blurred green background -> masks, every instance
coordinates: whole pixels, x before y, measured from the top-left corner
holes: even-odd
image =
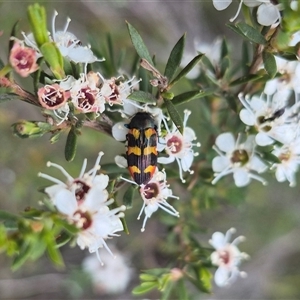
[[[268,187],[263,187],[260,183],[252,182],[245,198],[234,204],[222,204],[215,210],[204,210],[199,219],[200,224],[206,229],[205,233],[199,233],[199,238],[204,245],[214,231],[225,231],[231,227],[237,228],[237,234],[247,236],[247,241],[241,245],[241,249],[250,255],[252,259],[242,265],[241,269],[248,273],[248,279],[239,279],[232,287],[223,289],[215,288],[212,296],[199,295],[198,299],[300,299],[300,210],[299,187],[289,188],[287,184],[279,184],[270,176]],[[234,48],[238,49],[241,43],[224,25],[235,12],[237,3],[224,12],[217,12],[210,1],[125,1],[38,1],[46,7],[50,30],[52,15],[55,9],[59,12],[56,22],[56,29],[63,28],[67,17],[73,19],[68,29],[85,44],[92,40],[99,45],[104,41],[107,31],[111,34],[116,48],[127,47],[128,55],[132,55],[133,50],[124,20],[127,20],[138,29],[151,53],[155,54],[158,63],[165,62],[171,49],[183,33],[187,32],[186,53],[194,53],[193,44],[195,40],[210,44],[216,37],[226,35]],[[70,174],[75,176],[79,174],[83,158],[87,158],[91,167],[99,151],[104,151],[105,155],[100,163],[111,162],[123,146],[112,139],[89,129],[84,129],[79,141],[77,156],[73,163],[67,163],[64,158],[64,136],[58,143],[50,145],[47,136],[37,139],[20,139],[12,135],[10,125],[20,119],[41,120],[38,110],[24,103],[12,101],[0,104],[0,128],[1,132],[0,153],[0,209],[18,212],[29,206],[36,206],[42,195],[36,190],[48,183],[37,177],[38,172],[58,174],[54,171],[46,168],[46,162],[50,160],[66,167]],[[0,254],[0,299],[70,299],[74,298],[87,299],[138,299],[130,295],[130,291],[138,282],[139,269],[161,266],[156,255],[157,240],[162,234],[154,216],[148,223],[145,233],[140,232],[141,222],[135,220],[141,206],[137,205],[128,214],[130,236],[123,235],[112,242],[132,259],[131,267],[137,269],[125,294],[112,296],[94,294],[84,275],[80,270],[81,261],[87,253],[78,249],[67,246],[62,249],[67,268],[63,270],[56,270],[46,257],[34,263],[27,262],[22,269],[13,273],[10,269],[10,259]],[[0,1],[0,31],[4,31],[0,37],[1,45],[0,56],[6,62],[9,35],[12,27],[16,21],[20,20],[20,28],[28,33],[29,27],[26,17],[26,9],[30,1],[14,2]],[[187,106],[194,111],[188,124],[194,128],[201,143],[205,144],[205,128],[200,126],[201,108],[200,102],[194,101]],[[30,89],[29,80],[20,80]],[[156,293],[147,296],[152,299],[158,298]]]

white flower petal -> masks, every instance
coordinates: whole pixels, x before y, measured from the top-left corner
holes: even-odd
[[[219,232],[214,232],[216,233],[213,233],[211,240],[209,242],[216,250],[220,249],[225,246],[225,235],[223,233]]]
[[[274,5],[270,3],[264,3],[260,5],[257,12],[257,17],[258,23],[259,23],[264,26],[269,26],[274,24],[279,18],[279,12],[278,8]]]
[[[193,152],[189,151],[188,154],[187,152],[183,158],[181,158],[181,162],[182,170],[184,171],[188,171],[190,168],[192,164],[194,157]]]
[[[124,122],[117,122],[112,128],[112,134],[114,138],[118,141],[124,141],[126,140],[126,136],[128,133],[128,128],[126,128],[125,124],[128,124]]]
[[[118,155],[115,158],[115,162],[117,165],[118,166],[121,168],[126,168],[128,167],[128,163],[125,157]]]
[[[109,177],[108,175],[100,174],[98,175],[96,175],[93,180],[93,186],[97,186],[98,189],[104,190],[108,185],[109,181]]]
[[[185,127],[184,130],[183,135],[185,140],[190,142],[196,139],[196,135],[194,130],[193,129],[189,127]]]
[[[235,170],[233,175],[235,183],[237,187],[242,187],[248,185],[250,182],[250,177],[248,172],[247,171],[247,170],[241,168],[236,170]]]
[[[261,146],[265,146],[270,145],[274,143],[274,139],[271,138],[266,134],[262,132],[261,132],[256,135],[255,140],[257,144],[257,145]]]
[[[246,109],[242,109],[239,114],[241,121],[245,124],[249,126],[253,126],[255,123],[255,118],[254,114]]]
[[[168,164],[174,162],[175,160],[175,156],[171,156],[167,157],[158,157],[158,163],[164,164]]]
[[[235,146],[235,139],[232,133],[228,132],[227,133],[223,133],[219,135],[216,139],[215,143],[218,148],[223,151],[227,153],[229,153],[233,151]]]
[[[214,278],[214,280],[217,286],[222,287],[226,286],[228,284],[228,280],[230,275],[230,271],[229,270],[225,268],[219,267],[215,273]]]
[[[54,205],[57,207],[58,211],[69,216],[73,216],[74,213],[77,209],[77,202],[74,193],[68,190],[64,189],[61,190],[61,191],[56,194],[53,200],[54,200]]]
[[[218,156],[213,159],[212,164],[213,171],[218,173],[223,171],[225,169],[230,165],[230,161],[228,157],[222,156]]]
[[[215,8],[216,9],[220,11],[220,10],[224,10],[225,9],[231,4],[232,0],[213,0],[213,5]]]
[[[259,157],[255,155],[256,156],[253,156],[250,162],[251,166],[251,170],[252,169],[258,172],[259,173],[261,173],[267,170],[268,168],[268,167]]]

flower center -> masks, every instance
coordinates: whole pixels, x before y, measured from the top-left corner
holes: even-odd
[[[282,153],[279,155],[279,160],[282,161],[288,161],[291,157],[291,151],[287,151]]]
[[[227,265],[229,263],[230,259],[230,255],[228,251],[223,251],[225,250],[219,252],[219,258],[221,262]]]
[[[29,69],[31,67],[32,63],[32,61],[29,61],[29,59],[30,57],[26,51],[22,51],[22,50],[16,55],[15,59],[17,63],[18,68],[23,69]]]
[[[90,109],[95,103],[95,98],[90,88],[86,87],[87,88],[82,88],[79,94],[78,101],[78,107],[82,109]]]
[[[182,140],[177,136],[173,135],[170,139],[168,139],[167,143],[167,147],[172,154],[176,154],[180,152],[182,150],[183,146]]]
[[[84,200],[85,198],[85,196],[88,192],[90,188],[85,182],[79,180],[75,180],[74,183],[76,185],[75,196],[77,201],[79,202]]]
[[[244,150],[239,149],[234,151],[231,157],[231,161],[233,164],[237,164],[244,165],[249,161],[249,158],[248,153]]]
[[[51,86],[46,86],[44,90],[44,95],[42,95],[42,98],[47,106],[50,107],[54,107],[58,106],[65,101],[64,93],[55,87]]]
[[[84,230],[85,230],[90,227],[92,223],[92,219],[90,214],[88,212],[84,212],[79,210],[74,213],[74,214],[76,221],[75,221],[78,227]]]
[[[145,185],[143,193],[144,197],[148,200],[153,199],[151,198],[156,198],[156,197],[159,193],[159,188],[157,184],[155,183],[149,183]]]

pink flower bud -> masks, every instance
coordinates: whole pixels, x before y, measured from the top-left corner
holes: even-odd
[[[11,65],[18,74],[23,77],[26,77],[31,73],[35,72],[39,67],[36,62],[37,58],[37,53],[34,49],[24,46],[24,44],[20,42],[15,42],[10,52],[9,60]]]

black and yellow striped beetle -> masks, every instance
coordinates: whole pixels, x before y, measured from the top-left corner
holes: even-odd
[[[138,185],[147,184],[151,179],[156,169],[157,163],[157,127],[152,116],[148,113],[144,112],[137,112],[131,120],[129,124],[126,127],[130,130],[126,136],[127,142],[127,150],[126,154],[129,172],[134,180]]]

